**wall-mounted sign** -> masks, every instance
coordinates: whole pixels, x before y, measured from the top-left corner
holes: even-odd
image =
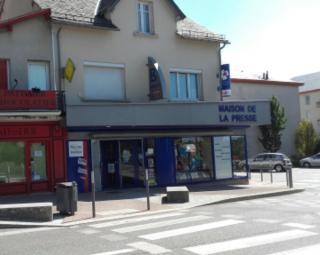
[[[257,106],[254,104],[242,104],[232,103],[229,103],[225,104],[221,104],[218,106],[219,118],[219,122],[222,123],[228,124],[232,123],[234,124],[251,123],[256,123],[257,121]]]
[[[35,92],[18,90],[20,91],[12,90],[0,90],[0,110],[25,110],[34,109],[49,110],[53,110],[57,109],[57,93],[54,91],[43,91]]]
[[[77,157],[83,157],[84,152],[83,143],[82,141],[70,141],[69,144],[69,156],[70,158]]]
[[[150,100],[160,100],[166,98],[166,85],[163,73],[158,63],[152,57],[148,57],[149,77],[150,90],[149,95]]]
[[[221,66],[221,76],[222,96],[224,97],[228,97],[232,95],[231,87],[230,70],[230,66],[229,64],[225,64]]]
[[[74,64],[72,60],[69,58],[67,61],[65,68],[65,72],[64,75],[66,80],[70,82],[72,81],[74,74],[76,69]]]
[[[48,137],[50,136],[50,132],[49,127],[45,126],[1,126],[0,129],[0,139],[21,138],[42,138]]]

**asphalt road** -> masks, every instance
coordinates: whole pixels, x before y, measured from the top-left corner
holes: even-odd
[[[196,208],[188,210],[129,217],[124,217],[119,213],[108,220],[70,228],[56,229],[16,229],[0,230],[0,255],[12,254],[16,255],[75,254],[81,255],[146,254],[202,254],[291,255],[301,254],[306,255],[319,254],[320,248],[320,169],[294,169],[294,179],[295,187],[306,188],[306,192],[291,195],[254,200]],[[283,173],[276,173],[274,177],[274,183],[285,182],[285,177]],[[259,173],[254,173],[251,177],[259,182],[260,178]],[[269,174],[265,174],[264,182],[270,182]]]

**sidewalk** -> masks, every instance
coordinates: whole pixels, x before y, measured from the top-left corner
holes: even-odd
[[[152,188],[150,191],[151,213],[191,208],[199,206],[239,201],[271,196],[276,196],[294,193],[303,191],[303,189],[289,189],[282,184],[268,184],[251,181],[249,185],[213,185],[209,183],[205,184],[192,185],[188,185],[190,192],[190,202],[183,204],[162,204],[162,197],[165,196],[165,188]],[[92,210],[91,193],[79,194],[78,210],[74,216],[60,216],[54,205],[54,222],[50,223],[37,223],[0,222],[0,228],[5,226],[9,227],[38,226],[67,226],[106,219],[106,217],[115,216],[121,214],[140,213],[147,212],[146,194],[144,189],[135,189],[117,190],[98,192],[96,194],[96,219],[92,219]],[[51,193],[42,193],[40,194],[34,194],[27,196],[12,196],[0,197],[1,204],[37,203],[42,202],[52,202],[55,206],[56,202],[55,194]]]

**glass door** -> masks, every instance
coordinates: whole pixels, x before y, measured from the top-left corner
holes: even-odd
[[[123,187],[129,187],[142,186],[144,182],[143,161],[144,160],[142,152],[142,145],[141,141],[137,140],[127,140],[125,141],[120,141],[120,173]]]

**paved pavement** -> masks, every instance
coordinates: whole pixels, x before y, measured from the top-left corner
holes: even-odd
[[[162,199],[165,195],[165,190],[160,188],[151,189],[151,212],[166,211],[191,208],[209,204],[215,204],[223,202],[229,202],[268,196],[279,195],[289,192],[295,192],[301,190],[288,190],[284,173],[274,175],[275,182],[272,184],[268,182],[269,174],[265,173],[264,183],[260,181],[260,174],[253,174],[250,185],[222,185],[202,184],[189,186],[190,194],[190,202],[185,204],[162,204]],[[98,221],[107,218],[116,212],[124,214],[137,213],[145,213],[147,208],[146,199],[146,194],[144,189],[132,189],[128,190],[118,190],[99,192],[95,195],[97,200],[96,205],[97,219],[92,219],[92,206],[90,194],[79,194],[78,211],[74,216],[60,216],[56,210],[53,225],[58,224],[70,224],[84,223],[90,221]],[[13,196],[1,197],[1,203],[9,203],[13,204],[18,203],[43,202],[52,202],[55,204],[56,199],[54,194],[49,193],[45,194],[35,194],[28,196]],[[0,226],[23,226],[25,223],[0,222]],[[35,226],[44,225],[30,223]],[[30,226],[29,222],[26,226]]]

